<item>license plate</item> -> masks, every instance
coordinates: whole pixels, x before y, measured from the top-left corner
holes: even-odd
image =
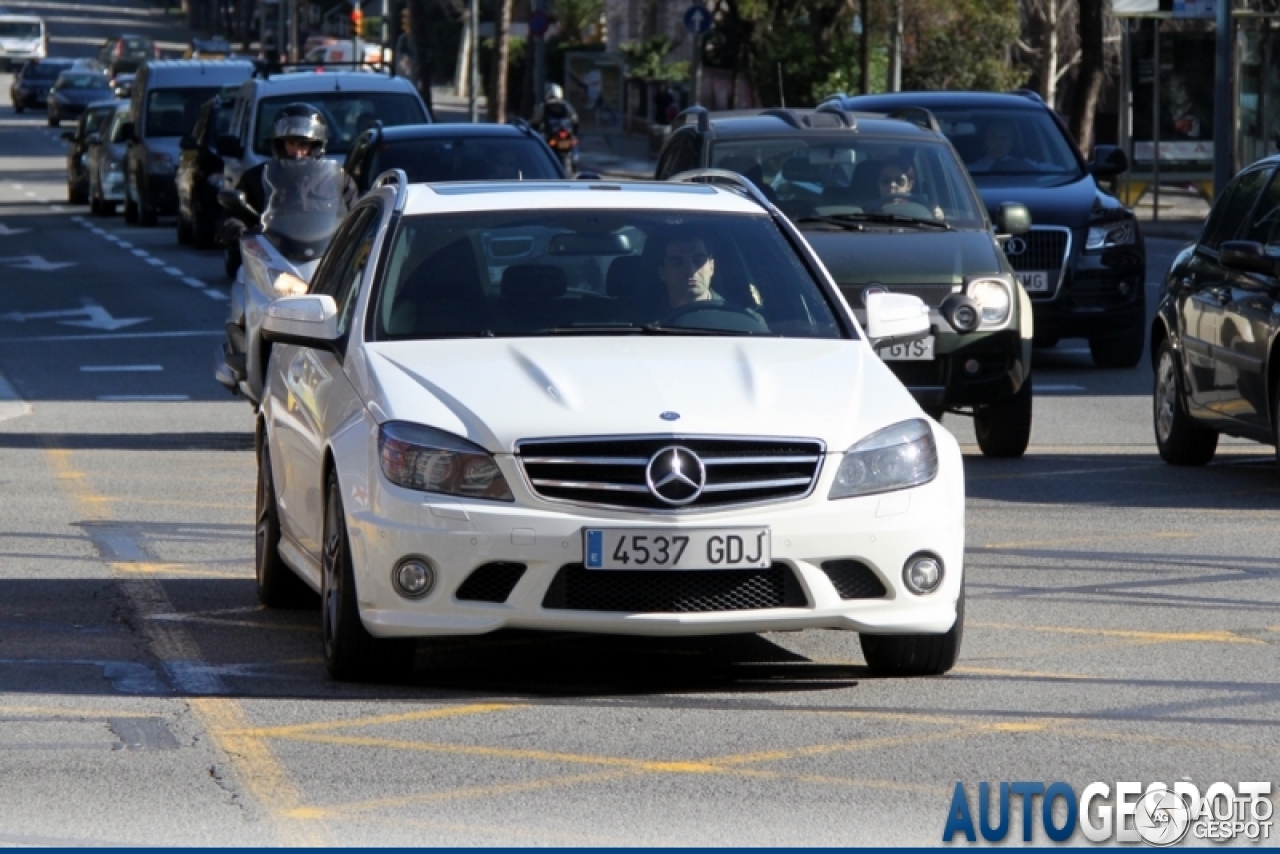
[[[667,529],[584,529],[584,564],[587,569],[612,570],[698,570],[767,568],[772,564],[770,528],[746,528],[685,529],[674,531]]]
[[[1046,272],[1019,272],[1017,275],[1027,293],[1044,293],[1050,291],[1049,280],[1049,274]]]
[[[930,336],[920,340],[896,344],[881,348],[878,352],[883,361],[932,360],[934,356],[934,337]]]
[[[572,149],[574,143],[570,140],[558,140],[555,144],[556,148],[565,150]]]

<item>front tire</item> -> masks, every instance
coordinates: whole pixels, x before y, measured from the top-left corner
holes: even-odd
[[[270,452],[265,440],[259,459],[256,504],[255,559],[258,599],[266,608],[297,609],[314,607],[317,603],[317,595],[280,557],[278,547],[281,536],[277,503],[272,474]]]
[[[1203,466],[1210,462],[1215,454],[1219,436],[1217,432],[1195,421],[1189,414],[1185,405],[1185,395],[1176,358],[1168,340],[1161,343],[1157,356],[1153,394],[1153,427],[1160,456],[1169,464],[1183,466]]]
[[[343,681],[368,681],[405,674],[411,669],[416,645],[412,639],[378,639],[369,634],[359,614],[353,568],[342,500],[336,472],[330,471],[327,476],[322,559],[322,629],[324,662],[331,677]]]
[[[176,238],[179,245],[190,245],[193,241],[193,227],[190,221],[186,220],[179,211],[176,224]]]
[[[1017,393],[1006,399],[990,405],[975,408],[974,425],[977,441],[984,456],[995,458],[1021,458],[1028,447],[1031,432],[1033,409],[1032,378],[1028,376]]]
[[[941,675],[952,669],[957,661],[962,640],[965,606],[965,596],[963,586],[956,605],[956,619],[951,629],[942,634],[878,635],[861,634],[860,642],[868,667],[878,675],[903,677]]]

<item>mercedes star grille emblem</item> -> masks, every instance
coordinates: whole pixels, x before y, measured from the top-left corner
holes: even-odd
[[[1024,238],[1018,237],[1012,237],[1005,243],[1005,251],[1007,255],[1021,255],[1025,253],[1028,247],[1027,242]]]
[[[656,452],[649,460],[645,470],[646,483],[651,493],[661,501],[671,506],[682,506],[692,503],[700,496],[706,484],[706,468],[701,459],[689,449],[681,446],[668,446]]]

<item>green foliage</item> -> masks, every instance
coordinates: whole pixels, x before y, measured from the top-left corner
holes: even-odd
[[[1017,88],[1027,80],[1030,70],[1013,64],[1009,57],[1010,46],[1019,38],[1020,26],[1017,0],[953,0],[948,21],[931,29],[920,39],[914,54],[904,66],[903,75],[904,89],[992,90],[1001,91]]]
[[[552,0],[550,5],[553,18],[558,23],[560,38],[567,43],[580,45],[584,40],[584,33],[598,25],[605,10],[605,0]]]
[[[689,61],[666,62],[665,57],[669,55],[675,47],[675,43],[665,36],[656,35],[639,42],[632,42],[621,45],[621,51],[627,60],[628,73],[632,76],[675,83],[683,83],[689,79],[690,65]]]

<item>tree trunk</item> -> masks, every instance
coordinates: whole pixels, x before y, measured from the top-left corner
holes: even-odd
[[[428,9],[430,0],[408,0],[407,7],[409,11],[409,40],[412,46],[413,56],[413,77],[412,81],[422,97],[429,111],[433,111],[431,87],[433,61],[428,23]],[[395,61],[399,63],[398,56]]]
[[[1041,94],[1046,103],[1052,107],[1056,105],[1056,93],[1058,74],[1059,34],[1058,30],[1060,18],[1059,9],[1060,0],[1047,0],[1043,22],[1043,36],[1040,68],[1041,82]]]
[[[496,46],[496,79],[494,85],[495,103],[491,111],[493,120],[498,123],[506,123],[508,92],[508,77],[511,15],[513,0],[501,0],[500,10],[497,23]]]
[[[859,13],[861,20],[861,30],[859,44],[859,55],[860,75],[859,90],[861,94],[869,94],[871,90],[869,81],[870,69],[870,0],[861,0]]]
[[[1105,77],[1104,28],[1105,0],[1079,0],[1079,29],[1081,45],[1080,66],[1070,113],[1070,126],[1082,151],[1087,152],[1092,148],[1095,113],[1100,100]]]

